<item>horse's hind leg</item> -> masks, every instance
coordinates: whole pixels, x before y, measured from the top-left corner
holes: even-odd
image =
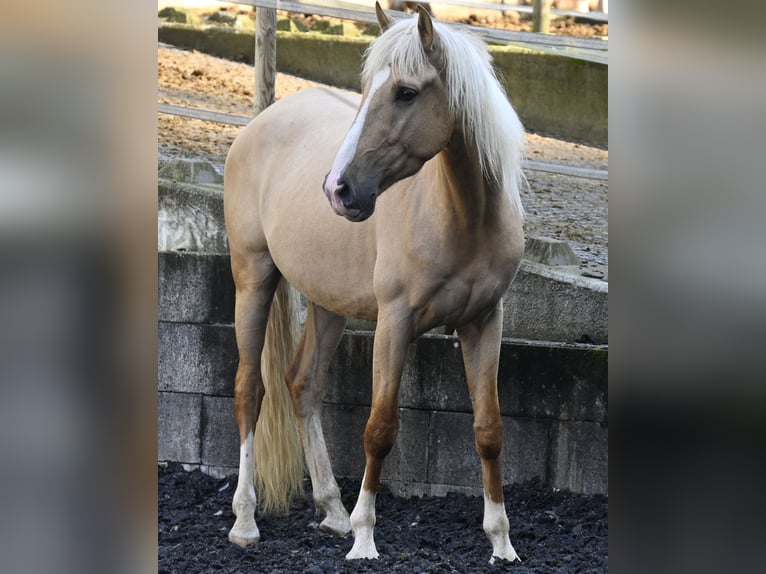
[[[488,315],[458,330],[474,414],[474,427],[476,447],[481,460],[484,492],[484,514],[483,527],[493,547],[492,563],[496,557],[511,561],[518,558],[509,538],[509,523],[505,510],[503,497],[500,453],[502,446],[502,426],[497,389],[497,383],[502,327],[502,307],[499,303]]]
[[[291,393],[296,414],[301,422],[301,435],[306,461],[312,482],[315,506],[326,515],[319,528],[337,535],[345,535],[351,529],[348,513],[342,504],[339,490],[333,474],[323,434],[321,422],[321,407],[327,384],[329,364],[340,340],[346,323],[346,319],[309,302],[306,321],[297,351],[286,376]]]
[[[254,468],[253,461],[253,438],[264,395],[264,388],[260,365],[270,307],[280,276],[267,253],[245,259],[232,255],[232,268],[236,286],[235,325],[239,362],[235,380],[235,415],[240,435],[240,453],[238,481],[232,504],[236,520],[229,534],[229,541],[244,547],[258,542],[260,535],[255,521],[256,497],[253,481]]]

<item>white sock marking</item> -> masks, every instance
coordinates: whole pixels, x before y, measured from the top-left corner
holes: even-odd
[[[484,494],[484,512],[483,527],[493,547],[493,552],[490,563],[494,563],[496,557],[511,561],[518,559],[516,552],[510,542],[509,535],[509,523],[503,503],[494,502]]]
[[[354,543],[350,552],[346,555],[346,559],[379,558],[373,536],[373,528],[376,522],[375,511],[375,506],[376,494],[373,492],[369,492],[364,489],[364,478],[363,478],[359,496],[356,504],[350,518],[354,537]]]
[[[256,495],[253,483],[254,468],[253,463],[253,434],[251,430],[240,447],[239,473],[237,485],[232,503],[232,508],[237,518],[229,534],[229,540],[242,546],[256,542],[260,535],[254,518],[256,503]]]

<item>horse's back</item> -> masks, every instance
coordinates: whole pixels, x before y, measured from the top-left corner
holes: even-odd
[[[225,192],[227,199],[241,193],[249,194],[253,192],[252,186],[269,181],[276,170],[281,177],[297,171],[297,166],[287,162],[299,162],[305,165],[305,159],[311,159],[314,152],[325,150],[329,157],[333,154],[353,118],[359,99],[349,94],[325,88],[315,88],[298,92],[284,98],[270,106],[253,119],[235,139],[227,156],[225,170]]]
[[[224,174],[224,199],[227,228],[232,249],[251,248],[265,240],[261,232],[267,223],[268,212],[273,210],[273,199],[289,186],[293,193],[306,187],[317,187],[311,184],[319,180],[317,191],[320,197],[322,179],[345,130],[352,121],[357,101],[352,95],[324,88],[316,88],[298,92],[284,98],[270,106],[251,121],[235,139],[227,155]]]

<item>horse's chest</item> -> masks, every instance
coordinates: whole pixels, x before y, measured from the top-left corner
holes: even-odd
[[[443,269],[441,274],[429,276],[425,273],[419,280],[412,281],[413,288],[410,293],[410,302],[414,309],[420,309],[419,314],[427,328],[444,324],[460,325],[469,322],[496,304],[503,295],[512,277],[512,269],[494,267],[487,263],[479,262],[460,269]]]
[[[495,305],[502,298],[516,271],[522,252],[516,246],[516,242],[509,241],[506,234],[458,234],[453,226],[447,229],[448,233],[414,233],[397,237],[387,237],[387,242],[379,244],[375,273],[375,292],[379,306],[393,305],[415,317],[416,330],[425,330],[442,325],[458,326],[469,323]]]

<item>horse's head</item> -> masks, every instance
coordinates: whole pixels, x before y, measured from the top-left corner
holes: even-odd
[[[401,33],[404,22],[394,25],[376,2],[376,11],[383,34],[369,50],[363,75],[364,95],[355,119],[340,147],[332,167],[325,179],[323,189],[334,211],[352,221],[364,221],[373,214],[377,197],[391,185],[416,173],[423,165],[446,146],[452,135],[454,124],[444,78],[444,55],[430,17],[426,11],[418,6],[417,32]],[[388,30],[392,25],[398,28],[396,35]]]

